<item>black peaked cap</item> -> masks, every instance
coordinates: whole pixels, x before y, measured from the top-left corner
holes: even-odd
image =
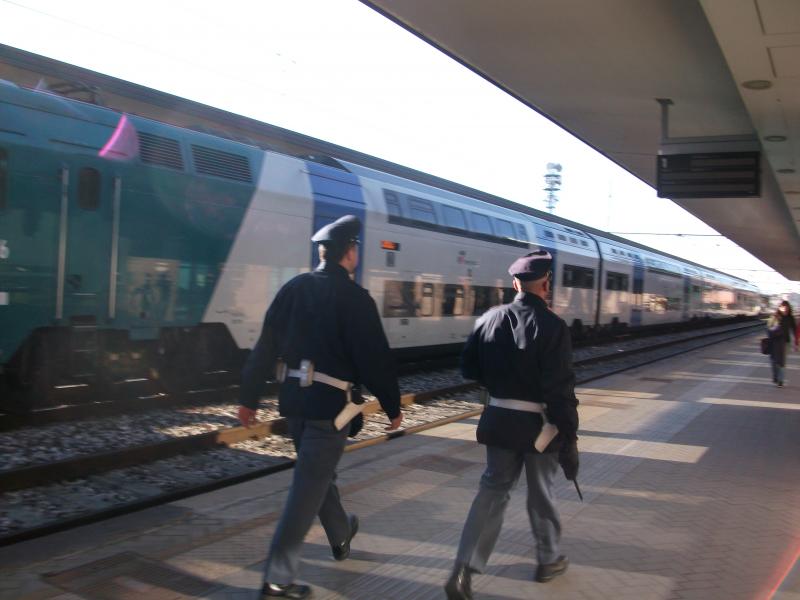
[[[346,215],[318,230],[311,239],[312,242],[339,246],[343,246],[349,243],[359,243],[358,237],[361,230],[361,222],[359,218],[353,215]]]

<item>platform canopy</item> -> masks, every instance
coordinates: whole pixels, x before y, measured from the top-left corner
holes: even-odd
[[[656,185],[656,162],[662,139],[661,108],[655,98],[670,98],[669,137],[700,138],[723,136],[753,136],[763,155],[760,198],[676,199],[677,203],[793,281],[800,280],[800,2],[796,0],[509,0],[498,2],[472,0],[362,0],[366,4],[421,37],[567,130],[650,185]]]

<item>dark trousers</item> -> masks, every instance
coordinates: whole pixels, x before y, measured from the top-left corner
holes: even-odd
[[[561,528],[560,520],[552,493],[552,486],[558,467],[557,454],[523,453],[487,445],[487,467],[481,479],[479,491],[473,502],[462,533],[456,560],[457,564],[465,564],[479,572],[484,570],[501,531],[505,510],[510,499],[510,492],[515,487],[524,465],[528,487],[527,508],[530,524],[537,546],[537,556],[539,564],[550,564],[558,559]]]
[[[348,515],[343,509],[336,483],[336,468],[345,447],[348,428],[336,432],[332,421],[319,421],[294,418],[287,418],[289,430],[293,438],[297,454],[292,483],[284,509],[272,540],[265,570],[265,580],[272,583],[287,584],[294,582],[298,571],[302,543],[313,522],[314,518],[318,515],[331,545],[339,545],[350,535]]]
[[[771,334],[771,350],[770,357],[774,381],[783,383],[784,379],[784,369],[786,364],[787,344],[788,340],[785,336],[778,334]]]

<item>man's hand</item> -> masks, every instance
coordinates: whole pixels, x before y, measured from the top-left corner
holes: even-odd
[[[243,406],[239,406],[238,412],[238,416],[241,423],[244,427],[248,428],[258,423],[256,416],[256,410]]]
[[[577,441],[564,441],[559,452],[558,460],[561,467],[567,480],[574,481],[577,476],[579,468],[579,455],[577,445]]]
[[[390,426],[385,428],[385,431],[390,431],[398,429],[403,420],[403,416],[402,411],[398,416],[390,420]]]

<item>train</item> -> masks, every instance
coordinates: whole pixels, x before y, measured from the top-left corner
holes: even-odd
[[[318,259],[309,238],[317,228],[345,214],[356,214],[364,224],[360,266],[354,277],[375,299],[391,347],[398,352],[454,350],[468,337],[476,317],[493,305],[510,301],[514,294],[506,269],[517,256],[542,248],[554,255],[553,309],[579,334],[759,313],[759,289],[743,279],[511,203],[492,203],[479,194],[460,193],[333,156],[284,154],[222,136],[177,126],[3,81],[0,85],[0,389],[5,409],[28,409],[52,406],[71,394],[155,393],[232,384],[259,334],[265,310],[280,287],[292,277],[314,268]]]

